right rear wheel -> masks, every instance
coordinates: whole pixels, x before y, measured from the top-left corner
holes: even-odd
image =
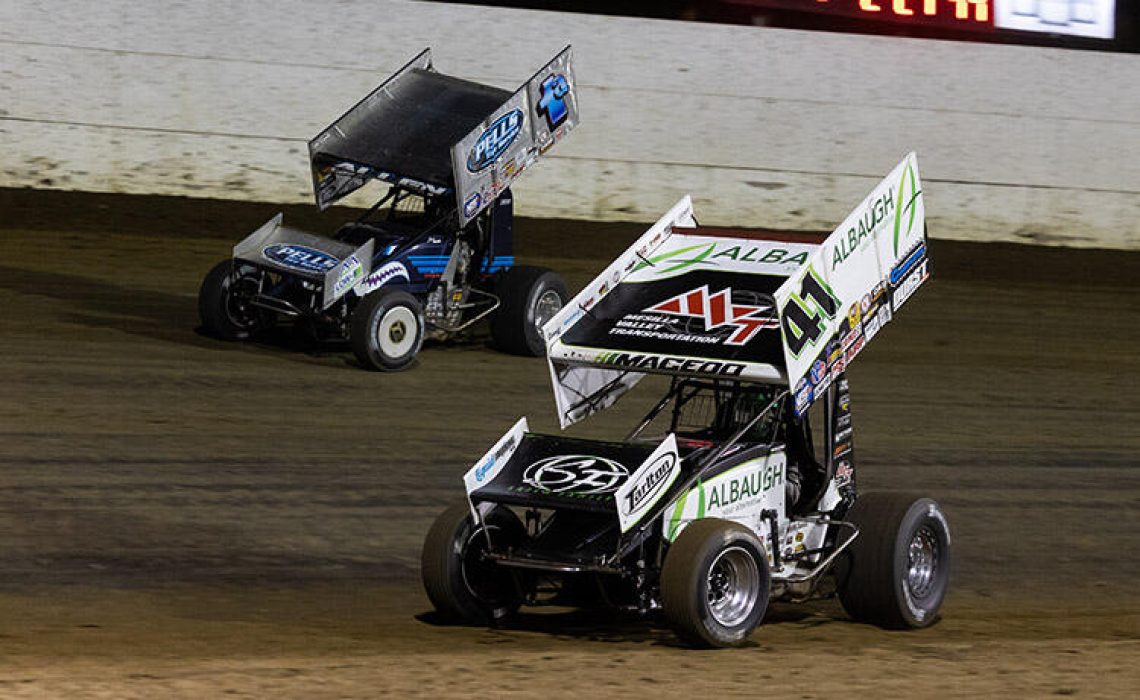
[[[949,584],[951,550],[948,523],[938,504],[934,500],[900,493],[872,493],[859,495],[847,518],[861,530],[837,569],[838,594],[844,609],[856,620],[892,629],[922,628],[936,621]]]

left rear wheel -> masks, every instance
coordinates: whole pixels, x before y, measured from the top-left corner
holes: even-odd
[[[259,289],[259,281],[257,271],[250,267],[234,267],[233,260],[223,260],[213,267],[204,278],[199,291],[198,302],[199,315],[204,328],[209,334],[224,340],[235,341],[246,340],[271,324],[273,319],[271,312],[255,306],[252,302]]]
[[[494,507],[484,515],[481,523],[476,521],[467,502],[463,501],[444,511],[435,521],[424,542],[421,558],[421,574],[425,591],[437,611],[450,620],[473,624],[491,624],[516,612],[522,601],[522,590],[513,572],[487,558],[488,539],[498,548],[505,549],[525,539],[525,527],[511,511],[501,506]]]

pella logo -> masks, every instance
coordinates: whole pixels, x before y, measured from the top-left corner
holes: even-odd
[[[733,303],[731,288],[726,288],[714,294],[710,294],[708,286],[704,286],[678,295],[646,309],[643,311],[676,316],[698,318],[704,321],[706,331],[722,328],[734,328],[730,336],[723,342],[727,345],[742,346],[748,342],[762,329],[780,327],[772,306],[761,306]]]
[[[471,172],[480,172],[489,166],[509,148],[522,129],[523,115],[521,109],[515,109],[497,119],[480,135],[468,157],[466,167]]]
[[[272,245],[263,249],[263,255],[269,260],[286,267],[312,273],[324,273],[336,266],[339,261],[336,257],[318,250],[299,245]]]

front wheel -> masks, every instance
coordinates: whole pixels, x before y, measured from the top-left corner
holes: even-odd
[[[948,523],[938,504],[931,499],[896,493],[868,493],[859,496],[846,518],[861,531],[837,572],[839,598],[845,610],[856,620],[891,629],[919,628],[928,626],[936,620],[948,587],[950,571],[951,547]]]
[[[561,310],[568,298],[565,284],[559,275],[546,268],[538,267],[516,266],[500,272],[496,278],[494,290],[501,302],[492,319],[491,328],[493,341],[500,350],[516,355],[541,356],[545,354],[545,341],[542,334],[542,326]]]
[[[661,595],[664,612],[675,632],[683,641],[698,647],[730,647],[742,645],[761,620],[767,608],[770,592],[770,574],[765,547],[753,532],[740,524],[715,518],[704,518],[691,523],[668,549],[661,575]]]
[[[488,539],[498,548],[506,548],[520,543],[525,536],[525,527],[511,511],[501,506],[494,507],[483,516],[482,523],[476,521],[468,504],[466,500],[449,508],[436,519],[424,542],[421,558],[422,581],[426,592],[436,610],[448,619],[473,624],[491,624],[514,613],[522,603],[522,592],[518,582],[510,570],[503,568],[487,558]]]
[[[211,335],[224,340],[235,341],[246,340],[272,323],[272,313],[253,305],[253,298],[258,293],[260,284],[257,271],[250,267],[235,267],[233,261],[227,259],[214,266],[204,278],[199,291],[198,302],[199,313],[203,328]]]
[[[352,314],[350,342],[354,353],[364,367],[382,371],[396,371],[404,369],[410,365],[421,348],[424,338],[424,317],[422,307],[417,299],[405,291],[392,288],[382,288],[365,296]]]

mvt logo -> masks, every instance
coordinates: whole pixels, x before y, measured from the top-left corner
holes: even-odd
[[[629,475],[628,470],[616,461],[596,456],[582,455],[560,455],[541,460],[530,465],[524,472],[523,481],[528,485],[551,493],[584,494],[602,494],[614,492]]]
[[[520,109],[516,109],[496,119],[479,137],[467,160],[467,169],[471,172],[480,172],[489,166],[509,148],[521,130],[524,115]]]
[[[564,122],[568,115],[568,109],[565,100],[570,91],[569,81],[561,74],[552,74],[544,79],[540,85],[540,96],[537,102],[536,111],[545,118],[549,128],[553,130]]]
[[[267,259],[285,267],[313,273],[324,273],[336,266],[339,262],[337,258],[321,251],[304,246],[288,244],[289,245],[272,245],[263,249],[263,254]]]
[[[676,296],[646,309],[645,312],[703,319],[706,331],[711,331],[718,328],[731,328],[733,333],[723,342],[728,345],[745,345],[763,328],[777,328],[779,323],[775,316],[773,307],[769,305],[761,306],[736,303],[732,301],[732,288],[726,288],[712,295],[706,285]]]

